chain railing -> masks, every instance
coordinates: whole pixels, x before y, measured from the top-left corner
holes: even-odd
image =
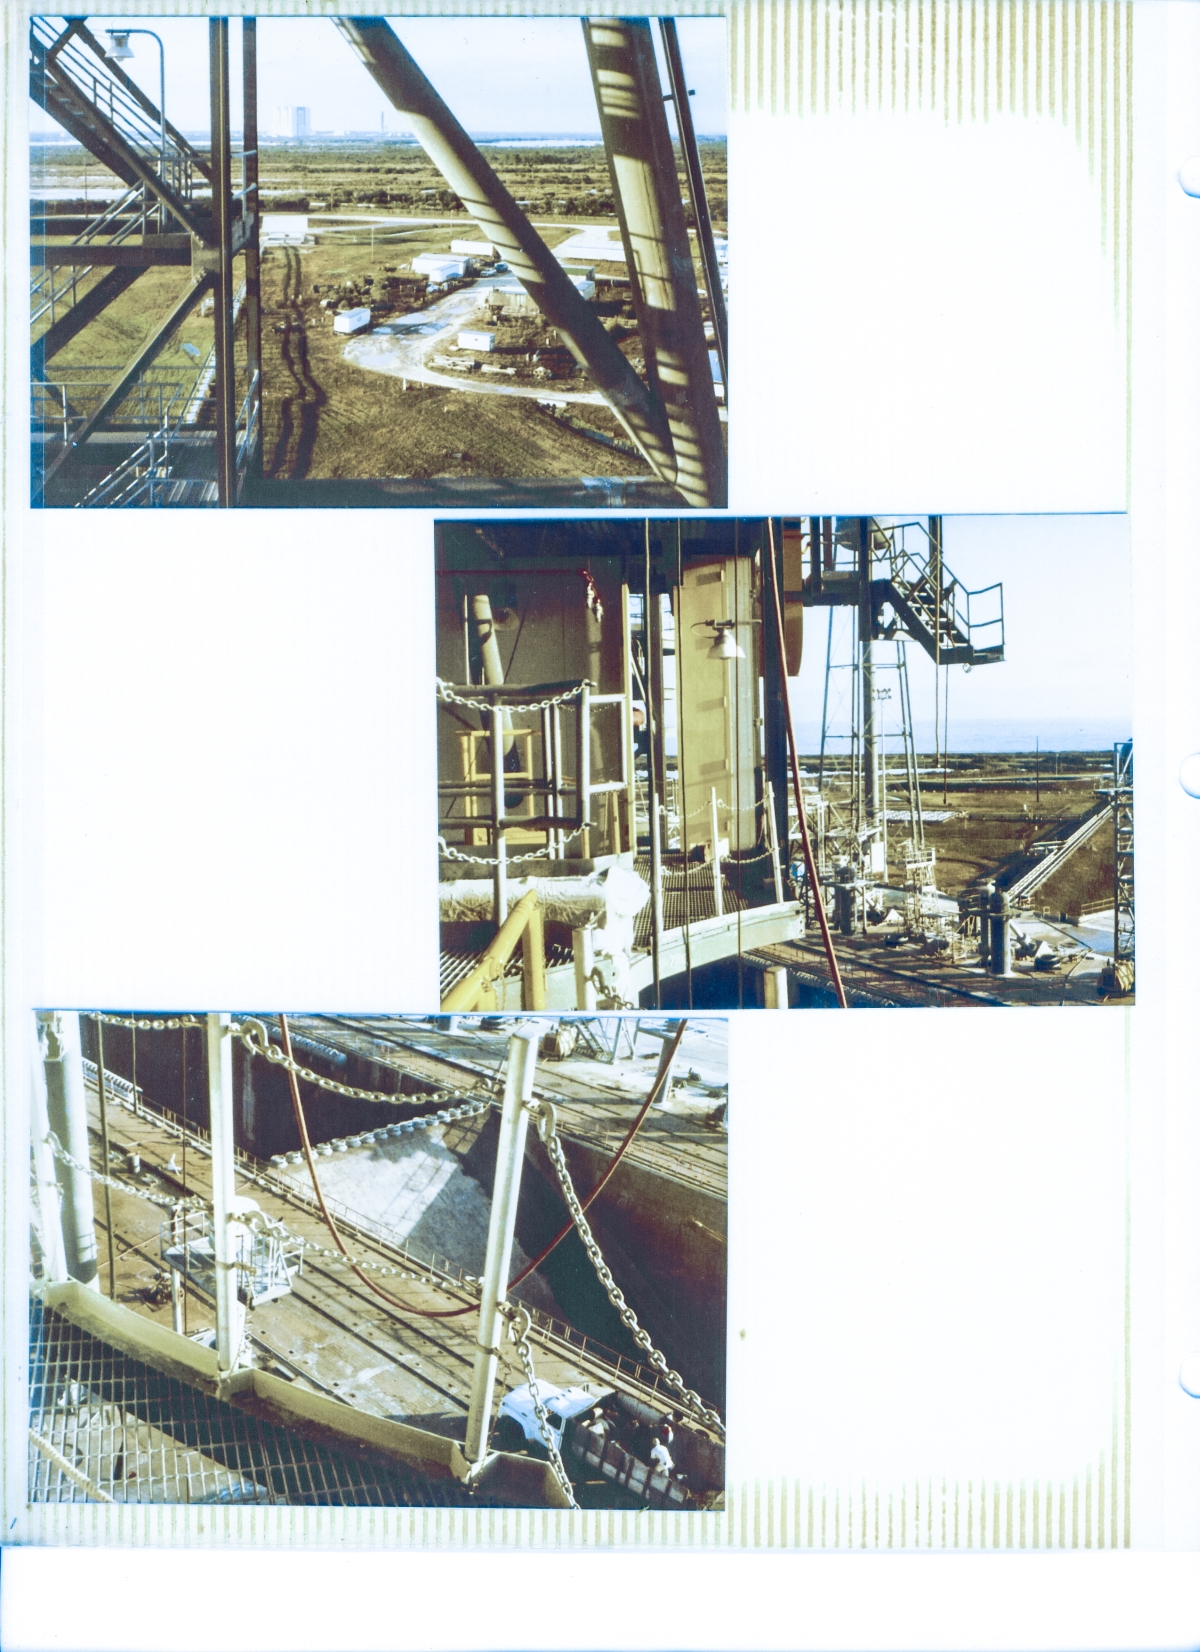
[[[615,1280],[594,1237],[575,1189],[558,1136],[555,1110],[552,1103],[542,1102],[530,1110],[535,1113],[540,1137],[556,1174],[563,1196],[592,1265],[611,1304],[617,1311],[622,1323],[642,1350],[651,1366],[660,1372],[668,1386],[677,1393],[686,1408],[692,1411],[707,1425],[723,1434],[724,1426],[718,1412],[707,1405],[698,1393],[687,1386],[679,1372],[673,1369],[642,1327]]]
[[[545,861],[549,854],[549,847],[544,847],[529,853],[502,858],[467,854],[450,846],[443,836],[438,836],[439,853],[442,857],[456,862],[481,865],[491,868],[501,865],[509,867],[530,862]],[[562,837],[561,843],[564,848],[582,835],[585,828],[581,827]]]
[[[344,1229],[399,1255],[409,1268],[349,1256],[308,1239],[301,1239],[306,1252],[340,1264],[355,1265],[385,1277],[417,1280],[437,1276],[440,1283],[477,1293],[481,1281],[448,1258],[424,1253],[389,1234],[380,1224],[325,1194],[325,1202]],[[720,1428],[719,1414],[705,1406],[654,1348],[647,1334],[638,1327],[634,1339],[650,1355],[649,1364],[630,1358],[537,1308],[527,1309],[531,1326],[652,1393],[667,1387],[684,1396],[708,1425]],[[105,1068],[105,1087],[112,1099],[135,1114],[189,1142],[205,1156],[212,1156],[208,1131],[170,1115],[146,1100],[139,1086]],[[212,1209],[202,1195],[159,1195],[74,1161],[51,1136],[50,1147],[64,1162],[117,1190],[164,1208]],[[301,1202],[317,1211],[317,1200],[241,1149],[234,1148],[235,1162],[242,1177],[278,1197]],[[478,1091],[470,1104],[394,1124],[359,1137],[360,1141],[427,1128],[487,1112],[494,1098]],[[195,1016],[143,1017],[84,1012],[104,1024],[142,1032],[204,1030],[206,1022]],[[417,1104],[460,1092],[437,1092],[432,1096],[399,1096],[338,1085],[291,1060],[290,1067],[297,1077],[360,1099]],[[256,1018],[247,1018],[245,1025],[231,1021],[228,1031],[256,1054],[261,1054],[266,1025]],[[568,1206],[574,1219],[590,1234],[555,1135],[555,1147],[563,1170],[557,1172],[571,1190]],[[279,1237],[301,1240],[277,1219],[263,1215],[264,1229]],[[630,1330],[638,1323],[621,1296],[622,1320]],[[84,1058],[84,1076],[98,1082],[97,1064]],[[288,1068],[289,1060],[281,1049],[271,1060]],[[593,1238],[588,1256],[600,1254]]]
[[[514,1307],[505,1303],[501,1309],[507,1320],[508,1337],[513,1343],[525,1375],[539,1428],[555,1478],[573,1510],[578,1510],[573,1488],[552,1430],[536,1377],[529,1338],[531,1323],[529,1312],[522,1306]]]
[[[438,697],[445,702],[490,714],[498,704],[504,712],[526,714],[540,712],[571,703],[580,698],[583,685],[579,684],[537,701],[526,703],[511,702],[498,697],[503,690],[497,690],[497,699],[482,700],[461,695],[453,686],[438,676],[435,680]]]

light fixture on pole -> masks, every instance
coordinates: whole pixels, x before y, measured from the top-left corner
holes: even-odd
[[[738,622],[733,620],[706,620],[693,625],[693,629],[707,629],[713,633],[713,640],[706,654],[708,660],[727,661],[746,658],[745,651],[736,641],[735,629]]]
[[[165,106],[165,50],[161,39],[155,31],[139,28],[105,29],[112,44],[107,55],[111,62],[131,61],[134,55],[129,43],[131,34],[147,35],[155,41],[158,47],[160,64],[159,107],[159,177],[166,178],[167,144]]]

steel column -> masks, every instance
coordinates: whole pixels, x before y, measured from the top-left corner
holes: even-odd
[[[670,137],[649,19],[584,19],[583,27],[644,354],[649,388],[665,405],[675,453],[677,489],[693,508],[725,507],[727,498],[725,453],[673,145]]]
[[[660,28],[672,99],[674,103],[681,150],[690,193],[714,334],[714,342],[728,406],[727,335],[727,318],[705,186],[678,37],[676,21],[673,17],[660,18]]]
[[[528,1120],[527,1104],[532,1097],[540,1028],[534,1024],[519,1025],[510,1038],[482,1292],[464,1451],[469,1461],[477,1464],[486,1456],[501,1331],[500,1307],[506,1298]]]
[[[235,370],[233,324],[232,184],[231,175],[230,82],[227,17],[209,18],[210,117],[212,168],[213,229],[215,241],[214,336],[216,360],[215,383],[216,415],[216,476],[219,506],[235,505],[237,489],[235,441]]]
[[[250,405],[247,410],[248,433],[252,428],[256,433],[247,445],[243,474],[260,478],[262,470],[262,371],[260,245],[259,149],[257,87],[257,18],[247,16],[242,23],[243,139],[243,214],[249,217],[251,228],[244,245],[245,294],[243,308],[246,323],[247,365]]]
[[[780,657],[776,629],[765,611],[761,632],[763,705],[763,792],[764,806],[768,788],[773,788],[775,803],[774,825],[776,841],[785,847],[789,845],[787,711],[785,703],[789,681],[785,660]],[[767,557],[775,557],[774,575],[786,599],[781,529],[779,545],[773,545],[764,530],[759,547],[765,575]],[[764,577],[764,592],[772,588]]]
[[[879,764],[879,729],[874,666],[874,614],[871,590],[872,555],[871,524],[868,518],[858,520],[860,678],[862,701],[863,829],[881,828],[881,794]],[[866,861],[872,872],[880,872],[880,851],[885,847],[878,831],[866,841]]]
[[[494,244],[547,320],[588,373],[657,476],[669,485],[676,483],[676,462],[667,417],[658,398],[650,393],[514,200],[388,24],[379,16],[332,19],[395,108],[407,117],[416,137],[487,239]]]

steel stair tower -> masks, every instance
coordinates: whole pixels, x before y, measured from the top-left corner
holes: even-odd
[[[232,177],[228,19],[209,19],[209,62],[212,145],[208,157],[198,152],[106,51],[83,17],[38,17],[30,27],[30,94],[45,112],[126,186],[125,194],[92,216],[45,213],[32,223],[31,358],[35,502],[57,504],[236,503],[247,475],[258,466],[261,423],[261,328],[259,285],[255,19],[243,21],[243,177],[235,195]],[[164,265],[187,271],[177,298],[130,362],[55,370],[53,359],[134,286],[144,271]],[[212,294],[213,347],[194,369],[155,367],[156,360],[200,301]],[[240,360],[234,350],[234,321],[239,308],[245,319]],[[241,281],[235,286],[234,258],[242,258]],[[116,456],[101,480],[105,455]]]
[[[864,857],[870,877],[887,877],[886,834],[883,830],[882,739],[876,684],[875,643],[909,637],[939,666],[960,665],[971,667],[1002,662],[1004,655],[1003,591],[1000,582],[972,592],[944,565],[941,517],[894,522],[872,518],[810,517],[783,521],[786,597],[807,607],[848,607],[856,613],[859,671]]]

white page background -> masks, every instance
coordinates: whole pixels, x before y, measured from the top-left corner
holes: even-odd
[[[834,1013],[739,1020],[734,1049],[731,1287],[731,1468],[752,1484],[749,1540],[766,1541],[766,1486],[874,1477],[904,1483],[934,1474],[1065,1475],[1111,1422],[1114,1256],[1123,1243],[1124,1106],[1131,1099],[1134,1543],[1176,1550],[1200,1546],[1200,1407],[1177,1386],[1179,1358],[1200,1347],[1195,1106],[1187,1086],[1198,807],[1178,791],[1178,761],[1200,743],[1195,642],[1199,323],[1194,298],[1200,210],[1174,183],[1179,162],[1200,150],[1200,8],[1184,0],[1137,6],[1133,513],[1140,1003],[1134,1012],[1127,1097],[1124,1015],[859,1015],[850,1041]],[[18,711],[25,796],[18,895],[8,909],[9,1144],[23,1140],[23,1020],[32,1002],[413,1009],[432,1002],[413,928],[432,936],[431,519],[406,513],[140,514],[32,519],[9,495],[10,557],[29,623]],[[5,1556],[33,1610],[7,1620],[6,1645],[156,1645],[166,1622],[175,1645],[694,1645],[1186,1644],[1198,1574],[1133,1555],[955,1558],[931,1574],[869,1556],[852,1576],[813,1555],[761,1567],[752,1557],[624,1557],[605,1585],[630,1611],[579,1618],[580,1559],[475,1555],[467,1607],[461,1565],[448,1557],[305,1557],[298,1574],[273,1555],[268,1619],[237,1554],[203,1556],[237,1603],[237,1622],[184,1621],[166,1604],[201,1557],[132,1556],[122,1573],[111,1556],[77,1549],[68,1560],[24,1550]],[[869,139],[855,190],[804,185],[830,248],[858,235],[866,212],[910,228],[910,250],[897,277],[912,319],[864,317],[861,289],[809,272],[790,306],[816,304],[857,356],[822,343],[820,383],[801,382],[826,423],[775,380],[735,389],[733,486],[749,510],[1115,509],[1125,504],[1124,429],[1108,318],[1093,362],[1080,366],[1077,330],[1099,304],[1081,194],[1053,225],[1038,191],[1029,217],[1034,250],[1069,263],[1080,309],[1050,338],[1044,287],[1016,281],[997,375],[934,358],[951,407],[977,392],[980,442],[967,441],[915,369],[938,319],[977,330],[968,247],[950,248],[955,278],[926,288],[911,272],[963,169],[996,188],[994,154],[945,158],[934,173],[872,164]],[[788,329],[768,330],[756,273],[791,261],[772,176],[744,186],[733,207],[747,287],[732,290],[735,341],[762,334],[775,365]],[[1054,464],[1020,445],[1029,420],[1008,418],[1024,378],[1056,412]],[[25,1295],[24,1204],[10,1200],[5,1273],[16,1303]],[[85,1578],[131,1579],[120,1617],[94,1613]],[[1003,191],[1003,256],[1019,275],[1017,206]],[[513,1626],[493,1602],[531,1594],[544,1605]],[[862,372],[886,386],[885,409],[864,410]],[[59,1590],[38,1567],[68,1564],[78,1588]],[[416,1600],[427,1591],[460,1599],[453,1618]],[[968,218],[991,250],[997,230],[975,204]],[[1046,164],[1061,190],[1075,163],[1060,154]],[[22,1430],[9,1428],[6,1462],[23,1456]],[[1043,1381],[1031,1374],[1030,1344],[1046,1349]],[[23,436],[8,437],[20,493]],[[300,1586],[316,1575],[329,1591],[305,1602]]]

